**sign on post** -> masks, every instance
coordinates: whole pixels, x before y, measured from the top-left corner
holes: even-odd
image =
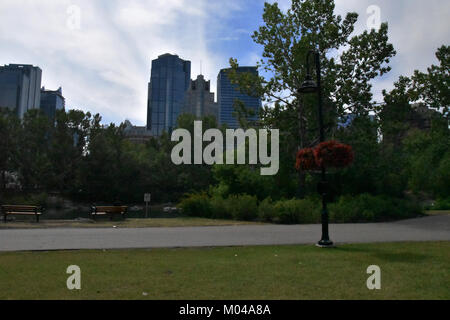
[[[145,215],[147,219],[148,217],[148,207],[149,207],[148,205],[151,201],[151,195],[150,193],[146,193],[145,195],[144,193],[144,201],[146,204],[146,208]]]

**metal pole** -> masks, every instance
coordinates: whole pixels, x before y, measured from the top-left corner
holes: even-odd
[[[322,235],[321,239],[318,243],[318,246],[323,247],[329,247],[333,246],[333,242],[329,238],[328,221],[327,198],[327,193],[326,168],[322,163],[321,170],[321,186],[320,190],[322,197],[322,213],[321,217],[322,223]],[[319,119],[320,141],[321,143],[325,141],[324,127],[323,120],[323,104],[322,97],[321,74],[320,53],[315,51],[316,68],[318,92],[318,115]]]

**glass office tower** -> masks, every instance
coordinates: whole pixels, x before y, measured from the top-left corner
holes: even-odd
[[[176,127],[176,120],[182,108],[186,91],[190,85],[191,67],[191,62],[180,59],[177,55],[165,54],[158,57],[158,59],[152,61],[151,77],[148,89],[148,102],[147,125],[147,129],[150,130],[153,136],[160,136],[164,130],[169,133]]]
[[[40,93],[42,72],[40,68],[29,65],[10,64],[0,67],[0,107],[8,108],[14,111],[21,120],[26,112],[31,109],[38,109],[40,106]]]
[[[65,110],[65,99],[62,94],[62,90],[61,86],[58,90],[53,91],[51,90],[46,90],[44,86],[41,90],[41,97],[40,108],[51,120],[55,119],[56,110]]]
[[[218,73],[217,85],[217,89],[219,112],[219,125],[226,124],[227,127],[235,129],[239,127],[239,121],[233,116],[234,108],[234,101],[237,99],[243,102],[247,109],[251,109],[255,111],[255,115],[248,120],[256,121],[259,117],[258,114],[262,104],[260,98],[250,96],[240,92],[237,85],[231,83],[226,73],[228,69],[223,69]],[[249,73],[258,74],[257,67],[238,67],[237,72],[240,73]]]

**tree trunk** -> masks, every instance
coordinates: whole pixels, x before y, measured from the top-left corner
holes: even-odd
[[[1,182],[2,190],[6,190],[6,172],[7,171],[3,170],[1,172],[1,180],[2,178]]]

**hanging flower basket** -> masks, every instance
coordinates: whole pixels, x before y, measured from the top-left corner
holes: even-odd
[[[319,166],[331,167],[336,168],[343,168],[349,166],[353,161],[353,152],[351,146],[339,143],[336,141],[327,141],[329,142],[324,142],[318,145],[314,150],[316,161]]]
[[[320,168],[317,164],[314,152],[314,149],[310,148],[306,148],[306,149],[299,150],[296,157],[296,169],[300,171],[311,171],[320,169]]]
[[[297,154],[296,169],[302,171],[312,171],[320,169],[323,165],[326,168],[344,168],[348,166],[353,162],[354,156],[351,146],[340,143],[336,141],[328,141],[320,144],[313,149],[309,148],[300,150]]]

